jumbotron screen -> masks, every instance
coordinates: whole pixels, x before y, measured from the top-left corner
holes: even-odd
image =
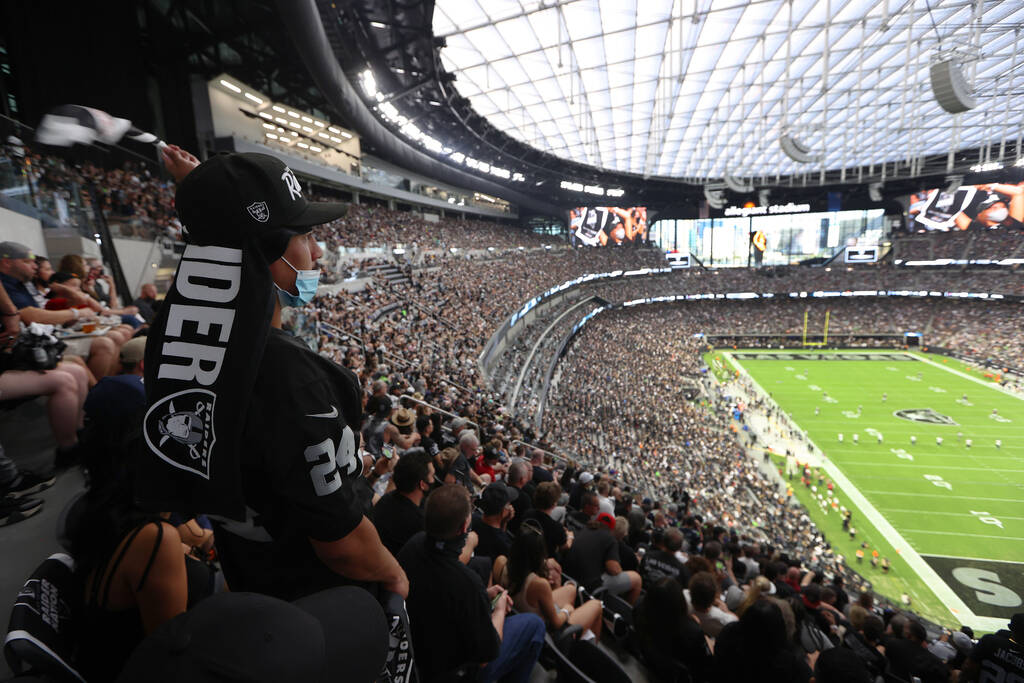
[[[1018,184],[1002,183],[993,183],[978,185],[962,185],[951,193],[941,189],[934,189],[910,195],[907,228],[912,232],[947,231],[1006,228],[1024,229],[1024,182]]]
[[[639,244],[647,239],[648,232],[646,207],[577,207],[569,211],[570,227],[570,240],[573,245],[601,246],[634,243]]]

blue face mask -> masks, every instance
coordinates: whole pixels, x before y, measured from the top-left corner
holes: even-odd
[[[310,303],[316,294],[320,277],[320,270],[298,270],[283,257],[280,259],[296,272],[295,285],[299,294],[292,294],[276,285],[278,299],[282,307],[297,307]]]

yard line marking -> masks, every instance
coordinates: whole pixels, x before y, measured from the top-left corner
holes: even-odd
[[[1024,565],[1024,562],[1020,562],[1008,560],[993,560],[989,558],[979,558],[964,556],[955,556],[936,554],[929,553],[924,556],[931,557],[951,559],[957,559],[972,560],[984,562],[1000,562],[1004,563]]]
[[[921,556],[917,551],[873,505],[831,460],[823,455],[824,467],[829,476],[845,491],[851,500],[877,530],[893,545],[904,549],[901,556],[924,583],[930,589],[961,623],[986,624],[995,620],[976,615]],[[767,402],[774,405],[780,412],[784,412],[750,373],[728,352],[723,353],[736,368],[742,372]],[[807,442],[813,446],[818,453],[824,454],[823,450],[811,440],[805,430],[801,430]]]
[[[1020,541],[1024,541],[1024,537],[1015,537],[992,535],[985,535],[973,533],[939,531],[912,529],[904,529],[905,532],[913,534],[930,534],[935,535],[958,536],[977,538],[987,538],[1003,540]]]
[[[957,481],[949,482],[964,486],[993,486],[1019,488],[1024,488],[1024,483],[1005,482],[1005,483],[985,480],[983,481]],[[896,476],[868,475],[858,475],[858,479],[886,480],[893,481],[926,483],[916,477]]]
[[[996,384],[979,379],[955,369],[954,369],[912,352],[904,352],[909,356],[915,358],[920,361],[946,371],[973,382],[1000,392],[1006,395],[1020,400],[1024,400],[1024,396],[1019,395]]]
[[[956,466],[948,466],[924,463],[896,463],[874,462],[858,462],[842,461],[843,465],[876,467],[883,466],[886,468],[897,467],[910,467],[944,469],[977,471],[979,466],[972,467]],[[996,472],[1015,472],[1019,473],[1024,472],[1024,469],[991,468],[986,466],[980,465],[985,469]],[[919,457],[926,458],[931,456],[925,455]]]
[[[941,494],[901,492],[891,491],[869,490],[864,490],[863,493],[875,495],[900,496],[905,496],[926,497],[948,499],[954,499],[975,500],[981,502],[991,501],[996,502],[1002,502],[1021,503],[1021,498],[1008,499],[986,497],[980,500],[977,496],[962,496]]]
[[[957,516],[971,518],[976,516],[969,513],[938,511],[915,509],[885,508],[887,512],[898,513],[916,514],[935,515]],[[999,514],[998,516],[1000,520],[1024,520],[1024,517],[1017,517],[1007,516]],[[992,500],[990,499],[983,499],[986,501]]]

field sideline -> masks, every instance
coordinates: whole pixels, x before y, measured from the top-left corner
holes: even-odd
[[[709,354],[709,363],[720,377],[727,374],[727,363],[750,377],[791,419],[812,445],[810,458],[820,463],[823,475],[832,482],[840,504],[853,510],[851,524],[858,532],[852,541],[842,528],[840,514],[817,499],[820,492],[801,486],[798,474],[793,483],[794,492],[846,562],[873,583],[876,590],[897,602],[904,592],[912,598],[912,608],[941,623],[958,621],[986,631],[1004,627],[1009,616],[1020,609],[1024,588],[1024,400],[955,360],[909,352],[720,350]],[[889,559],[893,568],[887,574],[869,564],[872,549]],[[864,563],[856,563],[853,552],[867,541]]]

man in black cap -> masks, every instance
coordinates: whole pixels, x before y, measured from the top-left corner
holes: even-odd
[[[1008,630],[1000,630],[993,634],[989,634],[982,637],[964,663],[959,680],[968,682],[981,681],[1003,681],[1007,682],[1024,680],[1024,612],[1014,614],[1008,625]]]
[[[143,424],[147,450],[141,457],[137,496],[149,509],[206,513],[215,521],[218,551],[231,590],[259,592],[290,600],[348,582],[376,582],[384,589],[405,596],[409,587],[404,572],[382,543],[372,523],[364,517],[354,486],[362,470],[356,451],[362,400],[358,380],[351,372],[322,357],[281,330],[281,308],[306,304],[315,296],[320,273],[315,264],[322,252],[311,232],[312,227],[344,215],[345,205],[308,203],[293,172],[277,158],[261,154],[221,154],[202,162],[174,146],[164,149],[165,164],[179,183],[175,205],[187,232],[187,245],[171,288],[150,333],[145,356],[145,383],[149,407]]]
[[[513,502],[519,495],[518,491],[501,482],[496,482],[487,486],[481,495],[478,506],[482,513],[482,517],[473,519],[472,529],[479,537],[476,555],[489,557],[493,560],[500,556],[508,557],[513,539],[507,530],[508,524],[515,514]]]

